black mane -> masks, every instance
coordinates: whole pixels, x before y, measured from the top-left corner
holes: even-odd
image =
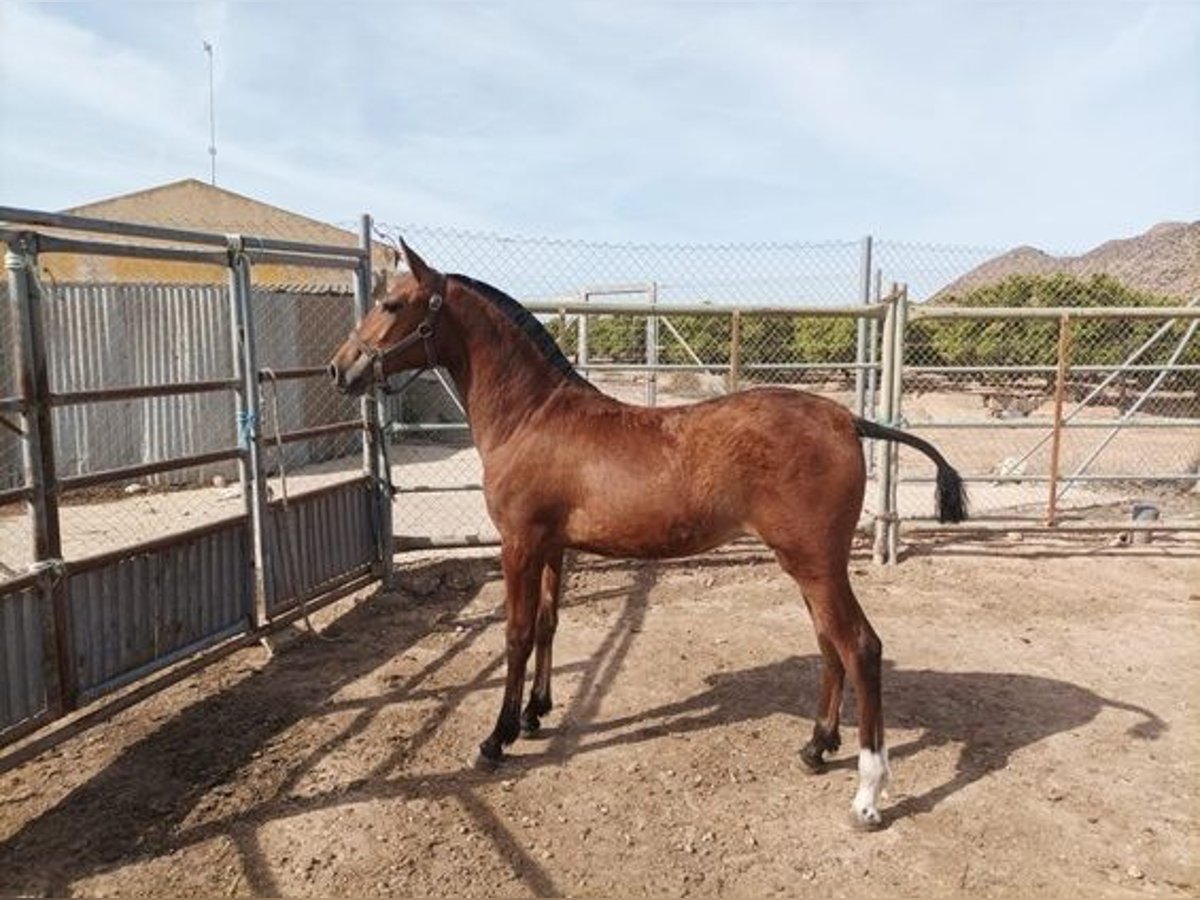
[[[515,299],[491,285],[460,274],[451,274],[447,276],[463,283],[498,309],[531,340],[548,362],[574,382],[590,386],[589,382],[578,372],[563,353],[551,334],[539,320]]]

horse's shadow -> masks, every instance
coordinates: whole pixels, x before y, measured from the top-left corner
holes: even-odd
[[[888,810],[892,820],[931,811],[942,800],[993,772],[1004,768],[1013,753],[1056,734],[1084,727],[1107,708],[1136,716],[1125,732],[1133,740],[1156,740],[1169,726],[1152,711],[1130,703],[1103,697],[1073,683],[1034,675],[1004,673],[907,670],[885,662],[884,707],[889,728],[919,731],[918,738],[888,747],[893,762],[945,744],[960,746],[954,777],[917,795],[906,796]],[[797,718],[797,749],[807,736],[809,706],[814,705],[820,686],[820,656],[796,656],[753,668],[715,674],[706,678],[708,689],[692,697],[626,716],[571,725],[575,754],[657,738],[667,734],[687,733],[780,715]],[[844,748],[857,748],[857,731],[852,692],[848,690],[842,729]],[[853,769],[856,753],[843,751],[830,767]],[[544,755],[555,755],[553,742]]]

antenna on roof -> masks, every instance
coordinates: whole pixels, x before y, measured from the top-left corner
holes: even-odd
[[[208,150],[210,156],[211,170],[211,185],[216,186],[216,157],[217,151],[215,141],[215,99],[213,75],[213,45],[206,40],[203,44],[203,48],[208,57],[208,68],[210,95],[209,111],[210,125],[210,142]]]

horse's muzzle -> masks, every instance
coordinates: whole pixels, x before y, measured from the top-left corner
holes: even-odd
[[[361,395],[368,389],[371,379],[371,359],[365,354],[358,354],[357,358],[348,366],[344,367],[340,365],[336,359],[330,362],[326,370],[329,375],[334,387],[342,393],[352,396]]]

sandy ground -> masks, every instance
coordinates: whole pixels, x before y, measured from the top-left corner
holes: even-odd
[[[502,590],[493,558],[406,557],[394,591],[357,595],[317,614],[325,641],[296,630],[271,658],[260,647],[241,651],[0,777],[0,893],[106,896],[916,896],[1195,897],[1200,889],[1200,828],[1197,823],[1200,654],[1200,541],[1179,539],[1118,548],[1101,538],[1084,542],[959,540],[911,544],[901,566],[875,567],[860,546],[852,570],[859,596],[886,645],[885,704],[894,775],[883,831],[862,835],[847,825],[856,750],[852,726],[837,761],[824,776],[807,776],[796,754],[809,732],[818,679],[816,642],[795,588],[760,549],[747,545],[676,564],[572,561],[556,651],[555,702],[540,739],[519,741],[499,773],[484,776],[468,764],[498,712],[503,666]]]

